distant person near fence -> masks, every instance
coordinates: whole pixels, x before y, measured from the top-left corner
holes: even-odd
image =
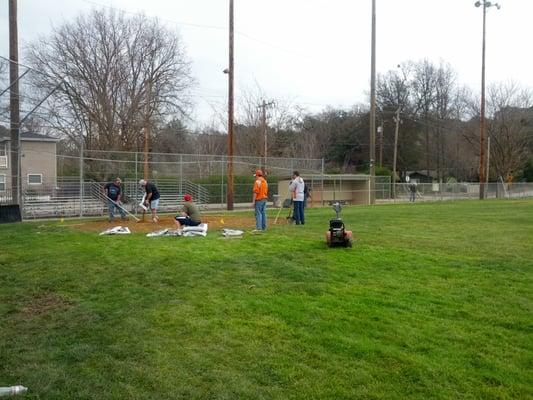
[[[413,182],[409,184],[408,188],[410,193],[410,197],[409,201],[411,202],[415,202],[417,193],[417,186],[415,182]]]

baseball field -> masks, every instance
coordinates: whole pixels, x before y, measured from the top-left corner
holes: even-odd
[[[38,399],[523,399],[533,397],[533,201],[465,201],[435,203],[344,207],[341,217],[356,238],[353,248],[327,248],[323,237],[334,211],[329,208],[308,209],[304,227],[283,223],[272,224],[276,211],[269,210],[270,225],[265,233],[253,235],[253,211],[208,215],[208,237],[146,237],[146,231],[172,224],[170,217],[157,226],[130,223],[131,235],[98,236],[109,223],[90,220],[41,221],[0,225],[0,386],[22,384],[30,389],[19,398]],[[246,230],[242,238],[224,238],[219,231],[223,227]]]

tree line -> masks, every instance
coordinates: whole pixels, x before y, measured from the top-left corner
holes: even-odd
[[[113,10],[94,10],[54,29],[51,34],[32,43],[25,50],[27,62],[37,73],[31,74],[31,98],[38,99],[55,90],[37,115],[26,122],[30,128],[60,135],[65,149],[76,150],[82,140],[86,149],[143,151],[145,134],[149,136],[149,150],[155,152],[225,154],[227,146],[225,105],[213,110],[212,124],[199,127],[191,117],[194,101],[193,90],[196,84],[182,38],[155,20],[141,15],[130,16]],[[458,75],[449,64],[420,60],[401,63],[396,69],[377,75],[377,124],[380,128],[376,141],[378,173],[389,174],[393,167],[394,133],[398,114],[397,169],[401,175],[407,171],[425,171],[436,179],[477,180],[479,163],[479,96],[471,89],[459,83]],[[369,110],[367,105],[355,105],[349,109],[329,108],[313,113],[284,99],[274,99],[266,114],[267,156],[274,157],[323,158],[328,172],[368,172],[369,136]],[[490,163],[491,179],[513,175],[518,179],[528,176],[533,168],[533,96],[531,90],[512,82],[489,85],[487,92],[487,132],[490,139]],[[267,96],[261,88],[242,91],[236,102],[235,155],[264,156],[264,122],[260,104]]]

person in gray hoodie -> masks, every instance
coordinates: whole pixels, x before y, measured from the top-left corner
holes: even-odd
[[[293,216],[296,225],[301,225],[305,224],[304,207],[304,197],[305,199],[304,190],[305,184],[298,171],[293,172],[292,180],[289,186],[289,190],[291,193],[294,207]]]

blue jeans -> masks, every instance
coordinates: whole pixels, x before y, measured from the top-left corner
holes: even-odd
[[[266,205],[267,201],[265,198],[264,200],[260,200],[255,202],[255,207],[256,229],[258,230],[266,230],[267,221],[266,212]]]
[[[120,214],[122,219],[124,219],[126,215],[125,216],[125,211],[114,202],[109,199],[108,200],[108,205],[109,217],[109,221],[112,221],[114,218],[114,214],[116,208]]]
[[[304,202],[302,201],[293,201],[294,206],[293,217],[296,224],[302,224],[302,226],[305,222],[304,211]]]

